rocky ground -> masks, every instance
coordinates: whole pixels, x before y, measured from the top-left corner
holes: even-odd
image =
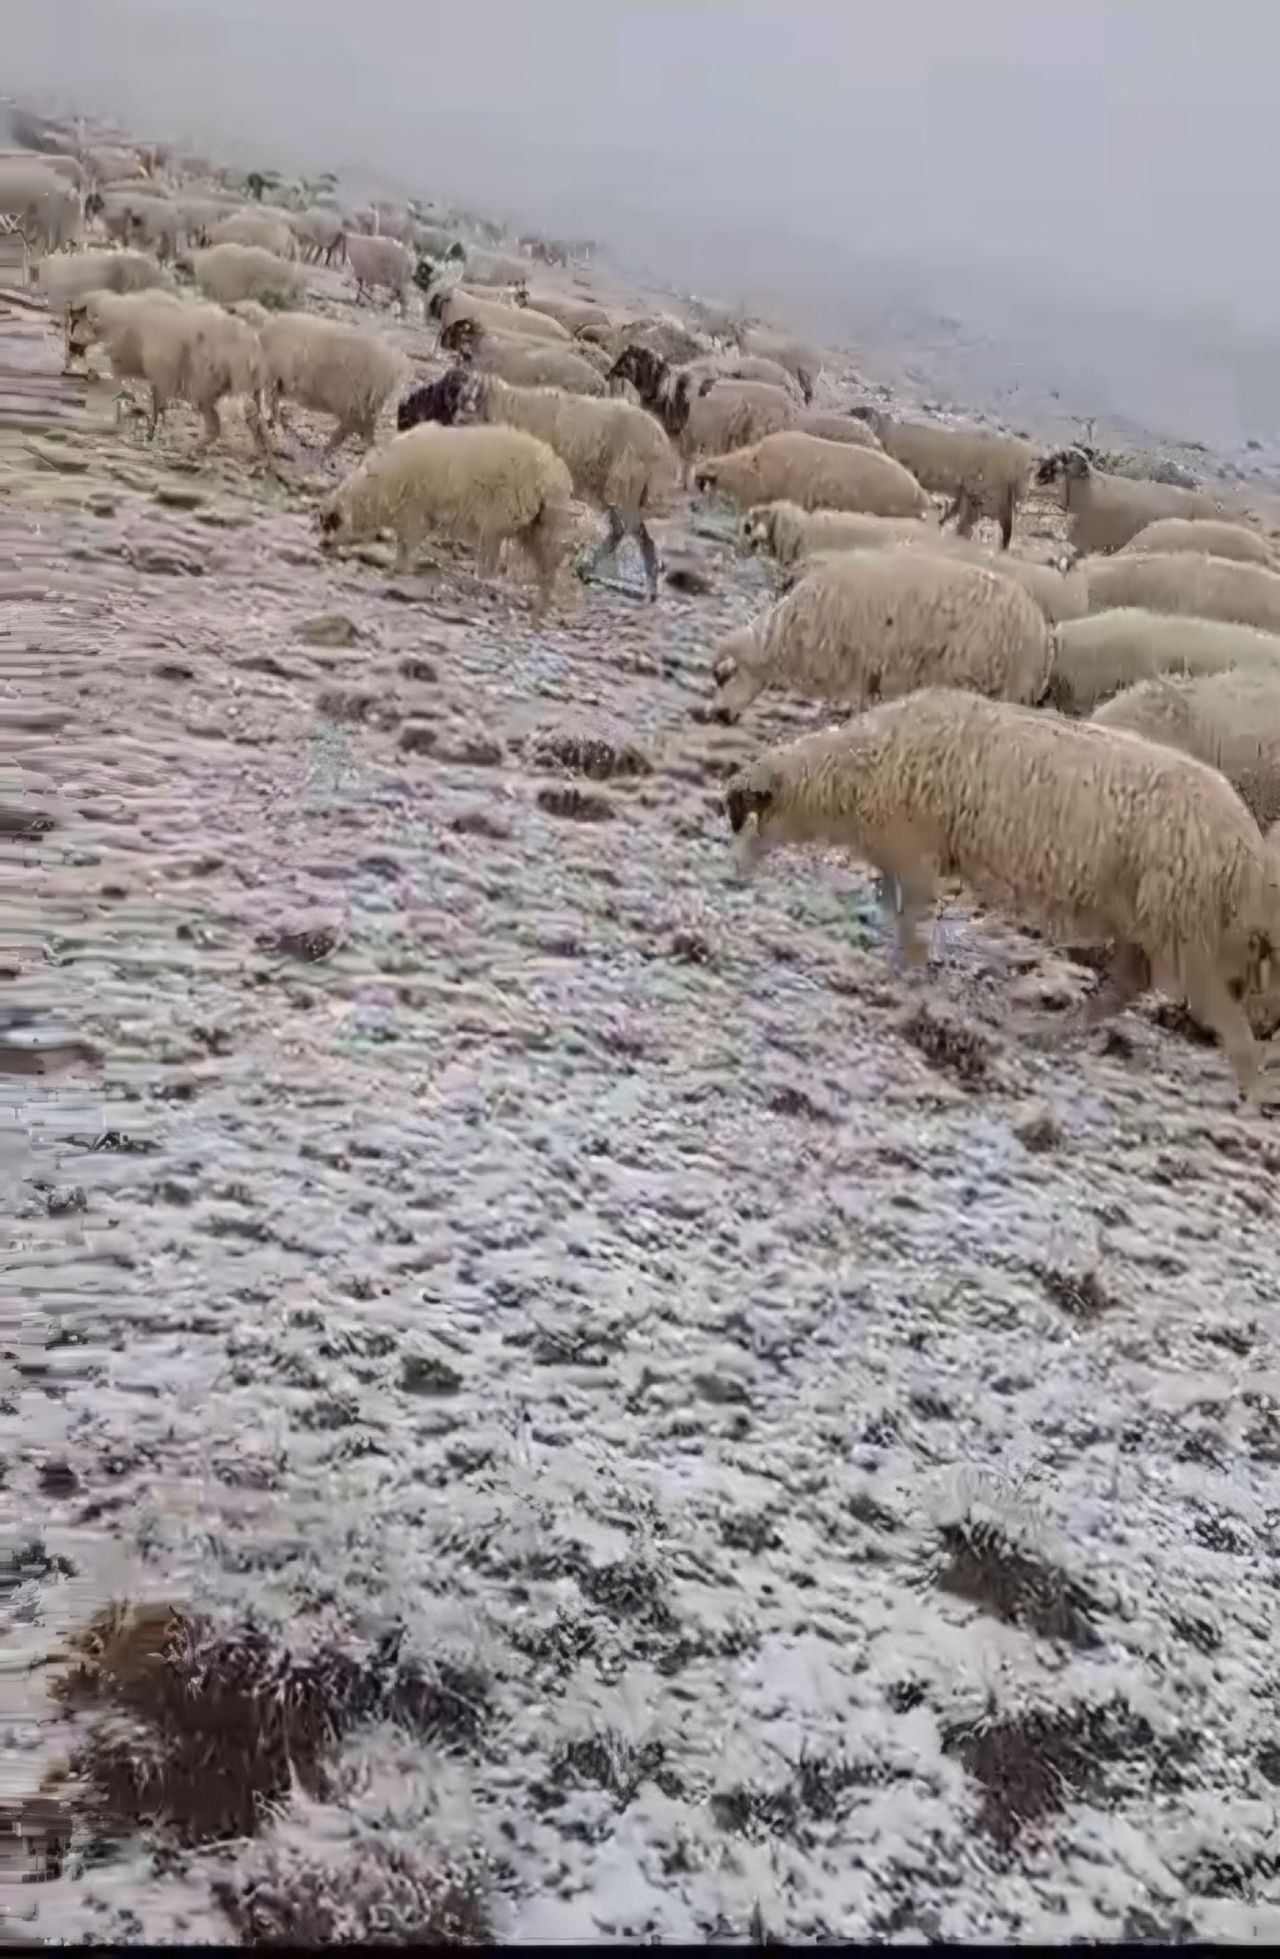
[[[714,635],[761,603],[766,578],[685,510],[665,542],[704,565],[712,589],[646,606],[604,587],[537,627],[516,582],[485,588],[461,553],[401,584],[374,562],[320,560],[304,488],[323,474],[304,423],[277,486],[250,471],[244,441],[197,472],[182,416],[154,454],[109,429],[99,392],[62,430],[0,429],[0,621],[6,644],[3,1006],[17,1044],[25,1008],[63,1066],[11,1079],[5,1101],[10,1318],[4,1363],[4,1704],[16,1753],[7,1807],[11,1910],[22,1935],[71,1941],[618,1938],[1163,1939],[1280,1937],[1278,1128],[1240,1116],[1221,1056],[1159,1001],[1076,1045],[1056,1033],[1091,975],[1039,944],[953,906],[924,985],[894,976],[864,874],[844,864],[779,856],[749,885],[733,871],[718,785],[741,759],[814,713],[764,701],[733,731],[698,723]]]

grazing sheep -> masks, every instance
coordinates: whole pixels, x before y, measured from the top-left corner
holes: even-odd
[[[415,257],[404,244],[393,238],[349,232],[344,234],[345,256],[356,281],[356,303],[362,304],[366,293],[384,290],[397,300],[403,317],[407,314],[415,264]]]
[[[222,434],[218,405],[227,396],[243,396],[251,435],[268,466],[274,465],[263,428],[263,396],[267,374],[260,342],[248,324],[216,306],[185,302],[162,290],[120,295],[98,291],[72,303],[67,312],[68,353],[83,356],[95,342],[103,345],[118,384],[130,378],[145,381],[152,395],[147,439],[154,439],[162,415],[174,400],[183,399],[199,410],[205,425],[205,448]]]
[[[720,645],[714,670],[719,685],[711,710],[720,719],[733,719],[770,685],[859,706],[929,685],[954,686],[1030,704],[1043,696],[1052,657],[1052,640],[1044,614],[1025,590],[981,567],[904,548],[837,554],[817,565],[759,621],[730,635]]]
[[[101,249],[72,254],[59,254],[43,259],[36,270],[37,283],[53,313],[64,313],[72,302],[94,291],[107,291],[119,294],[169,286],[168,275],[155,258],[140,252]]]
[[[210,300],[226,307],[249,299],[271,309],[285,309],[297,305],[306,291],[306,275],[300,265],[289,263],[261,248],[228,242],[197,250],[175,264],[178,271],[189,271],[200,291]]]
[[[795,425],[800,431],[828,440],[879,450],[884,447],[870,425],[853,414],[810,409],[802,412]]]
[[[300,255],[305,262],[332,265],[343,246],[343,220],[339,213],[320,206],[313,206],[291,215],[290,220]]]
[[[1200,518],[1163,518],[1147,525],[1118,550],[1117,556],[1187,552],[1258,564],[1275,570],[1276,561],[1268,539],[1243,524]]]
[[[1280,672],[1280,636],[1245,626],[1183,615],[1154,613],[1137,608],[1123,608],[1065,622],[1059,628],[1048,697],[1054,706],[1065,712],[1088,715],[1099,703],[1135,683],[1162,675],[1202,675],[1233,668],[1254,672]]]
[[[1178,749],[1219,770],[1229,780],[1263,829],[1280,820],[1280,669],[1272,671],[1227,670],[1207,675],[1154,678],[1127,689],[1098,708],[1092,717],[1093,723],[1130,732]]]
[[[86,215],[95,214],[110,238],[126,246],[136,246],[152,252],[161,261],[172,260],[188,241],[190,229],[184,207],[150,189],[144,192],[129,190],[98,193],[85,202]]]
[[[709,343],[669,314],[639,318],[610,329],[595,327],[584,328],[578,338],[599,343],[614,359],[629,345],[641,347],[669,363],[688,363],[710,352]]]
[[[428,304],[428,312],[446,329],[463,319],[470,319],[488,330],[533,339],[551,340],[567,345],[571,339],[569,332],[561,323],[526,307],[522,308],[483,299],[456,286],[451,290],[434,290]]]
[[[1216,518],[1224,515],[1222,502],[1203,491],[1191,491],[1175,486],[1107,475],[1094,469],[1081,449],[1056,451],[1041,463],[1034,478],[1041,488],[1061,482],[1064,509],[1070,516],[1069,541],[1081,554],[1116,552],[1149,524],[1163,517]]]
[[[1108,559],[1086,560],[1080,567],[1088,586],[1090,612],[1132,607],[1248,625],[1267,632],[1280,632],[1280,573],[1255,564],[1182,552],[1137,556],[1117,555]]]
[[[490,577],[496,571],[503,543],[512,538],[529,558],[538,578],[540,610],[550,602],[557,573],[575,543],[576,515],[568,469],[544,442],[515,428],[446,428],[427,423],[402,432],[374,451],[323,505],[317,517],[323,549],[358,541],[389,527],[396,537],[396,571],[406,573],[432,530],[479,547],[481,571]]]
[[[713,489],[743,507],[786,499],[808,509],[819,508],[853,510],[890,517],[922,517],[933,514],[928,494],[901,464],[880,452],[826,441],[794,430],[772,435],[749,447],[700,463],[694,475],[698,490]]]
[[[606,392],[605,381],[598,369],[572,349],[550,342],[521,339],[490,331],[471,318],[461,318],[440,333],[440,351],[452,353],[481,372],[492,373],[516,386],[555,386],[569,393],[600,397]]]
[[[853,550],[882,549],[906,551],[975,564],[994,575],[1019,586],[1036,603],[1050,625],[1084,616],[1087,608],[1088,588],[1079,570],[1064,575],[1053,566],[1025,560],[1010,553],[994,558],[967,540],[941,534],[920,524],[917,529],[925,534],[917,538],[888,537],[858,544]],[[780,584],[783,591],[791,589],[809,570],[832,559],[852,555],[848,547],[811,552],[783,574]]]
[[[467,259],[467,275],[470,284],[486,287],[501,287],[517,285],[525,280],[529,270],[529,261],[511,255],[480,250],[469,253]]]
[[[614,322],[604,307],[595,302],[549,291],[542,288],[531,290],[523,279],[515,285],[512,297],[516,307],[530,309],[558,321],[572,337],[588,327],[610,329]]]
[[[706,379],[731,379],[756,381],[779,387],[799,405],[803,405],[803,396],[799,384],[793,375],[778,362],[759,356],[748,356],[729,350],[701,356],[685,364],[681,371],[689,376],[691,382],[698,386]]]
[[[400,405],[399,419],[402,429],[410,418],[452,423],[478,420],[520,428],[548,443],[569,468],[576,494],[606,513],[609,531],[586,568],[592,573],[607,557],[613,557],[625,534],[635,534],[642,554],[649,600],[657,600],[659,559],[645,519],[662,509],[675,487],[676,459],[662,428],[644,409],[618,398],[594,399],[547,388],[529,389],[512,387],[494,375],[481,375],[459,366]]]
[[[887,453],[905,465],[927,490],[947,495],[953,501],[942,522],[958,517],[961,536],[967,536],[979,515],[990,514],[999,522],[1002,546],[1007,549],[1011,540],[1018,504],[1026,492],[1037,457],[1033,447],[1020,439],[983,430],[902,421],[876,408],[853,411],[871,425]]]
[[[698,456],[721,456],[751,446],[767,436],[790,429],[796,423],[797,409],[791,397],[771,384],[728,380],[709,383],[689,402],[687,418],[674,440],[688,470]]]
[[[956,876],[983,902],[1071,939],[1113,944],[1124,957],[1102,1004],[1090,1003],[1089,1018],[1120,1010],[1150,977],[1220,1037],[1244,1094],[1261,1100],[1261,1056],[1242,999],[1267,989],[1280,948],[1280,869],[1268,854],[1251,815],[1222,776],[1194,759],[1135,736],[947,689],[928,689],[876,707],[843,726],[768,750],[727,784],[726,810],[746,864],[784,843],[844,847],[875,867],[901,894],[896,936],[903,961],[919,967],[928,955],[920,930],[933,911],[940,876]]]
[[[117,180],[145,179],[148,173],[140,157],[134,149],[120,147],[99,147],[82,151],[81,160],[89,176],[99,184]]]
[[[0,216],[12,218],[22,238],[24,278],[29,278],[31,256],[43,257],[78,242],[84,229],[79,195],[49,164],[34,160],[0,164]]]
[[[811,405],[817,382],[821,375],[823,364],[821,352],[766,328],[748,327],[739,334],[739,345],[743,354],[774,360],[793,376],[800,388],[806,406]]]
[[[290,223],[258,210],[241,210],[221,219],[209,232],[210,245],[229,243],[259,248],[287,261],[295,260],[299,255],[297,235]]]
[[[406,378],[410,366],[404,354],[375,335],[358,327],[304,313],[270,313],[248,301],[237,310],[257,332],[265,356],[267,397],[274,426],[284,397],[312,411],[333,416],[336,422],[324,452],[332,455],[349,437],[356,436],[367,445],[374,442],[378,417]]]
[[[891,518],[841,510],[807,509],[787,500],[759,504],[748,511],[743,527],[743,539],[749,550],[766,552],[779,566],[790,567],[814,552],[875,547],[919,537],[938,537],[932,507],[927,517]]]

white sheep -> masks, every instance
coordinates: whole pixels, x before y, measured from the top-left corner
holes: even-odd
[[[1132,607],[1248,625],[1267,632],[1280,632],[1280,573],[1255,564],[1185,552],[1087,559],[1080,566],[1088,587],[1088,610],[1095,612]]]
[[[794,430],[766,437],[750,447],[701,462],[694,473],[697,489],[713,489],[742,507],[787,499],[807,509],[825,508],[858,511],[890,517],[924,517],[934,510],[928,495],[912,475],[894,459],[880,452],[831,442]]]
[[[795,425],[801,431],[824,439],[877,450],[884,448],[878,436],[868,423],[851,414],[827,410],[806,409],[798,418]]]
[[[75,190],[46,163],[32,158],[30,162],[0,163],[0,215],[14,219],[22,240],[24,279],[29,278],[32,254],[42,257],[65,248],[79,241],[83,228],[80,200]]]
[[[1052,658],[1052,640],[1044,614],[1025,590],[977,566],[905,548],[839,553],[805,567],[805,576],[760,620],[727,636],[718,646],[714,670],[719,685],[710,710],[719,719],[732,720],[767,687],[774,687],[857,706],[929,685],[953,686],[1029,704],[1043,697]]]
[[[1116,1011],[1148,981],[1186,1002],[1195,1017],[1220,1037],[1245,1096],[1261,1101],[1262,1059],[1243,1000],[1268,988],[1280,950],[1280,873],[1247,809],[1220,773],[1185,755],[1132,735],[948,689],[929,689],[878,705],[843,726],[768,750],[729,782],[724,802],[745,864],[777,845],[844,847],[876,868],[900,895],[896,932],[903,962],[919,967],[928,956],[920,930],[933,913],[940,876],[954,876],[991,907],[1077,941],[1113,944],[1125,958],[1091,1017]]]
[[[452,353],[481,372],[494,374],[516,386],[553,386],[575,394],[601,396],[607,391],[605,381],[598,369],[575,349],[550,342],[517,338],[494,332],[465,317],[440,333],[440,351]]]
[[[905,465],[926,489],[945,495],[952,501],[943,522],[956,515],[962,536],[967,536],[979,515],[991,515],[999,523],[1003,548],[1009,548],[1018,506],[1028,490],[1037,452],[1024,440],[986,430],[904,421],[875,408],[858,411],[875,431],[887,453]]]
[[[806,406],[812,403],[817,382],[822,373],[823,357],[818,350],[767,328],[747,327],[738,335],[742,354],[771,360],[782,366],[798,383]]]
[[[743,538],[748,550],[767,553],[780,567],[790,567],[814,552],[882,546],[920,536],[938,537],[932,505],[927,516],[904,518],[876,516],[853,511],[804,508],[786,500],[759,504],[749,510],[743,524]]]
[[[687,468],[700,456],[720,456],[750,446],[770,435],[795,427],[798,412],[792,396],[771,384],[751,381],[716,380],[688,401],[687,417],[673,438]]]
[[[396,239],[347,231],[344,235],[344,245],[347,262],[356,280],[356,302],[361,304],[366,293],[384,289],[398,301],[402,316],[407,315],[415,265],[414,254]]]
[[[342,248],[343,238],[343,220],[338,212],[319,206],[311,206],[291,215],[291,223],[304,262],[331,264]]]
[[[1161,518],[1147,525],[1122,545],[1116,555],[1125,556],[1182,551],[1259,564],[1274,570],[1276,562],[1269,540],[1246,525],[1211,518]]]
[[[235,212],[217,222],[209,232],[210,245],[228,243],[261,248],[288,262],[299,256],[297,235],[290,223],[265,211],[248,209]]]
[[[731,349],[700,356],[686,364],[681,371],[688,375],[695,389],[704,379],[732,379],[758,381],[780,388],[800,406],[804,399],[799,383],[791,373],[778,362],[756,355],[744,355]]]
[[[855,550],[878,549],[901,550],[976,564],[994,575],[1020,586],[1041,610],[1050,625],[1085,616],[1089,590],[1079,569],[1064,574],[1053,566],[1017,557],[1011,551],[995,558],[970,541],[917,526],[925,535],[915,538],[885,538],[859,544]],[[849,556],[849,547],[808,553],[781,581],[783,591],[788,589],[807,571],[840,555]]]
[[[433,293],[428,309],[432,316],[439,320],[443,332],[463,319],[469,319],[486,330],[533,339],[549,340],[568,345],[572,337],[561,323],[533,310],[484,299],[457,286],[450,291]]]
[[[614,323],[607,309],[595,302],[542,288],[530,289],[522,279],[514,288],[513,299],[516,307],[533,310],[558,321],[572,337],[588,327],[611,329]]]
[[[538,579],[540,609],[550,603],[557,574],[576,541],[577,516],[568,469],[544,442],[515,428],[451,428],[425,423],[397,435],[374,451],[323,505],[317,517],[322,546],[327,549],[374,536],[385,527],[395,533],[397,571],[406,573],[431,532],[479,546],[481,571],[489,576],[496,572],[503,543],[513,539],[529,558]]]
[[[1131,732],[1166,744],[1217,768],[1231,783],[1263,829],[1280,819],[1280,668],[1269,671],[1229,669],[1206,675],[1156,678],[1132,686],[1100,706],[1091,718],[1096,724]]]
[[[1079,449],[1066,449],[1046,457],[1036,472],[1036,483],[1042,487],[1061,483],[1063,508],[1071,518],[1067,533],[1072,546],[1082,554],[1115,552],[1149,524],[1163,517],[1216,518],[1224,514],[1222,502],[1208,493],[1150,481],[1110,475],[1094,469],[1086,455]]]
[[[101,249],[69,254],[58,254],[43,259],[36,269],[37,284],[53,313],[63,314],[72,302],[93,291],[134,292],[154,288],[169,288],[168,275],[155,258],[137,251]]]
[[[467,254],[467,274],[469,283],[485,287],[512,286],[526,279],[531,266],[529,261],[512,255],[474,249]]]
[[[287,262],[259,247],[226,242],[192,252],[188,259],[177,261],[177,270],[189,269],[199,290],[210,300],[225,306],[248,300],[256,301],[266,307],[283,309],[298,305],[306,290],[306,273],[300,265]]]
[[[1089,714],[1098,704],[1131,685],[1162,675],[1201,675],[1236,667],[1251,672],[1280,672],[1280,636],[1245,626],[1184,615],[1155,613],[1136,608],[1121,608],[1062,623],[1057,631],[1055,657],[1047,696],[1063,712]]]
[[[378,417],[411,371],[405,354],[373,334],[353,325],[304,313],[270,313],[248,301],[236,309],[257,332],[265,355],[270,419],[274,425],[284,398],[310,410],[336,418],[324,453],[332,454],[352,435],[368,445],[374,442]]]

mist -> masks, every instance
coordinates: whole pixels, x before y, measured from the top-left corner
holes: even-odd
[[[1034,335],[1046,385],[1067,382],[1086,338],[1084,386],[1131,393],[1133,413],[1212,422],[1223,439],[1261,416],[1280,422],[1280,397],[1268,379],[1280,326],[1280,267],[1268,246],[1280,148],[1273,105],[1280,13],[1234,0],[974,0],[959,10],[948,0],[686,0],[637,6],[629,0],[476,0],[451,9],[380,0],[5,0],[5,84],[264,165],[337,168],[352,188],[376,185],[605,238],[621,256],[726,296],[790,288],[791,312],[835,335],[863,334],[888,307],[919,306],[957,313],[987,340]]]

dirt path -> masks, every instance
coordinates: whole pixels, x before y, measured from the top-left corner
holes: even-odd
[[[539,631],[514,586],[485,591],[461,559],[402,589],[369,564],[324,565],[302,504],[222,458],[194,475],[180,425],[157,457],[109,430],[96,394],[61,434],[0,427],[0,602],[7,746],[0,802],[53,820],[43,837],[4,836],[6,1017],[102,1059],[8,1082],[4,1503],[7,1710],[18,1753],[10,1860],[47,1879],[14,1894],[25,1933],[68,1940],[479,1935],[527,1938],[1275,1936],[1280,1422],[1276,1128],[1240,1119],[1220,1055],[1138,1014],[1076,1049],[1041,1040],[1088,979],[1032,942],[952,914],[926,989],[888,969],[866,879],[836,866],[781,862],[749,887],[733,875],[717,785],[738,760],[804,717],[763,703],[737,731],[697,724],[711,636],[759,604],[763,574],[700,537],[716,589],[647,610],[607,590]],[[147,1614],[82,1644],[108,1598]]]

